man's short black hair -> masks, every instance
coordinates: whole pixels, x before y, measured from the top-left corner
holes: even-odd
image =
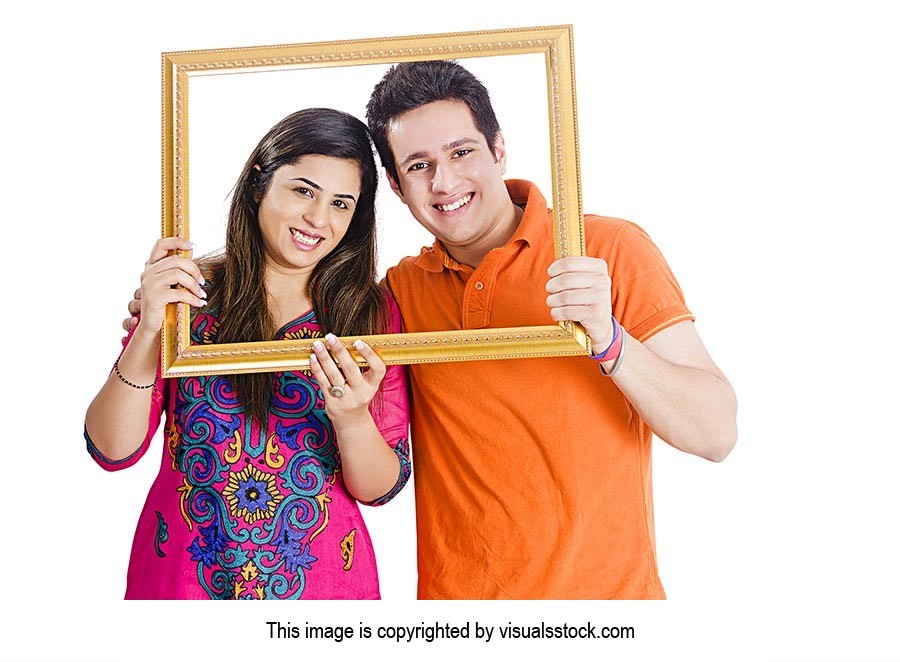
[[[394,181],[398,182],[396,166],[387,138],[387,130],[390,122],[401,115],[429,103],[445,100],[455,100],[466,104],[472,115],[475,126],[483,135],[489,147],[492,151],[500,129],[486,88],[473,74],[455,61],[438,60],[403,63],[392,66],[375,87],[367,105],[367,121],[382,163]]]

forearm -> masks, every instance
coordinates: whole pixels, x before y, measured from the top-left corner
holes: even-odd
[[[147,433],[149,415],[154,388],[138,389],[123,382],[113,370],[89,407],[85,419],[85,426],[91,441],[99,452],[109,460],[118,460],[128,457],[139,448]],[[137,385],[153,384],[156,378],[159,349],[159,334],[145,334],[138,328],[118,362],[119,370],[125,378]]]
[[[346,416],[333,422],[340,452],[343,479],[349,492],[360,502],[369,503],[378,499],[387,494],[396,485],[400,472],[400,462],[395,452],[386,442],[376,426],[369,412],[365,411],[354,417]]]
[[[730,383],[714,366],[701,368],[682,365],[663,358],[651,349],[627,335],[626,340],[626,352],[622,359],[622,364],[612,377],[616,384],[655,434],[675,448],[714,461],[721,461],[728,455],[736,441],[736,398]],[[603,365],[608,369],[612,368],[612,363]]]

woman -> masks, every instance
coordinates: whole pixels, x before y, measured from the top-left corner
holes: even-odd
[[[166,453],[138,524],[129,568],[126,598],[379,598],[374,555],[356,500],[378,505],[392,498],[409,478],[406,385],[402,367],[387,368],[367,344],[355,343],[370,367],[363,373],[334,335],[361,335],[399,331],[399,312],[375,279],[375,197],[377,173],[366,127],[355,118],[335,110],[309,109],[288,116],[269,131],[248,159],[233,192],[224,254],[200,263],[168,252],[189,249],[191,245],[173,237],[156,243],[142,277],[142,313],[109,377],[87,411],[85,429],[88,449],[100,466],[111,470],[130,466],[144,454],[165,410]],[[225,343],[274,338],[316,338],[310,371],[159,379],[160,331],[167,303],[184,302],[194,307],[191,327],[192,343]]]

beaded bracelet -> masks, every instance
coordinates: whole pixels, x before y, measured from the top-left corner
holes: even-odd
[[[127,385],[133,388],[142,390],[151,388],[155,386],[155,382],[149,385],[138,385],[131,382],[125,378],[121,373],[118,366],[118,358],[114,364],[114,370],[118,378]]]

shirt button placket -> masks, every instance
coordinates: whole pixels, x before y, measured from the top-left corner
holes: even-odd
[[[489,293],[485,285],[486,278],[484,273],[473,274],[473,278],[470,282],[469,286],[468,307],[468,314],[470,322],[475,328],[483,328],[489,324],[488,305]]]

